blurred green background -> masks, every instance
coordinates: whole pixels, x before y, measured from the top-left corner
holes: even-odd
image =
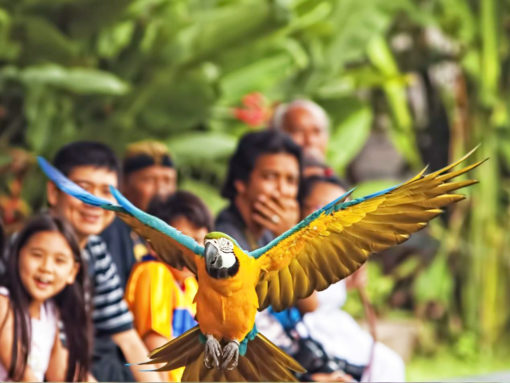
[[[126,143],[151,137],[167,143],[178,165],[181,187],[198,193],[216,213],[226,203],[218,195],[228,159],[240,135],[256,128],[235,118],[234,108],[243,108],[242,97],[256,91],[264,95],[266,108],[299,96],[314,99],[326,109],[332,121],[328,160],[338,173],[359,186],[358,195],[396,183],[428,164],[435,170],[481,143],[472,160],[490,157],[489,161],[472,173],[481,183],[463,192],[470,197],[431,225],[426,243],[434,243],[432,256],[423,256],[422,246],[388,269],[383,262],[371,263],[369,294],[381,318],[404,320],[415,328],[407,371],[410,380],[428,380],[483,372],[510,367],[509,337],[510,297],[509,211],[510,129],[509,115],[510,87],[510,1],[504,0],[155,0],[0,0],[0,208],[7,223],[44,205],[43,176],[32,164],[35,153],[50,158],[62,144],[78,139],[95,139],[110,144],[121,156]],[[354,296],[347,307],[355,316],[361,311]]]

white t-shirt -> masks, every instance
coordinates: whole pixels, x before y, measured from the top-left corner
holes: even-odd
[[[329,286],[329,287],[322,291],[317,292],[318,302],[319,300],[319,306],[317,310],[337,310],[345,304],[347,296],[347,292],[345,280],[341,280]]]
[[[47,300],[41,307],[39,319],[31,318],[31,345],[27,363],[36,377],[42,382],[48,367],[51,353],[53,347],[57,329],[57,310],[52,300]],[[7,378],[9,366],[3,366],[0,361],[0,381],[5,381]],[[4,287],[0,287],[0,295],[9,296],[9,291]]]

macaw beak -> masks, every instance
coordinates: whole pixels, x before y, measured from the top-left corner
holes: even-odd
[[[211,243],[207,243],[205,246],[205,257],[206,265],[210,268],[211,266],[220,267],[221,267],[221,260],[219,257],[218,253],[218,249]],[[217,262],[220,264],[215,264]]]

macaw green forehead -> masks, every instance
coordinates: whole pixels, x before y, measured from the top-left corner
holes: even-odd
[[[240,247],[236,240],[230,236],[224,233],[220,232],[209,232],[205,237],[206,241],[208,239],[214,239],[225,238],[233,242],[235,246]]]

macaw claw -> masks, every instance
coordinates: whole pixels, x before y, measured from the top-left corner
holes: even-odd
[[[237,367],[238,363],[239,353],[239,348],[240,344],[237,340],[233,340],[224,346],[223,351],[222,358],[223,356],[223,361],[221,367],[226,370],[231,370]]]
[[[205,344],[204,357],[204,363],[205,367],[209,369],[214,367],[219,368],[221,354],[222,356],[221,346],[218,340],[212,335],[206,335],[207,339]]]

